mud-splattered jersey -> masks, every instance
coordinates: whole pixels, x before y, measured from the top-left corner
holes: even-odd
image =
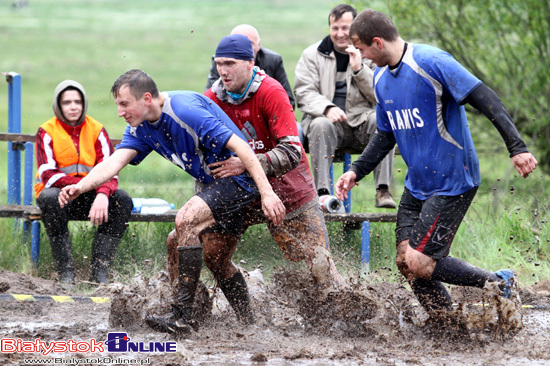
[[[302,149],[301,160],[297,167],[280,177],[267,177],[274,191],[285,205],[287,212],[291,212],[316,198],[317,196],[306,153],[299,139],[295,116],[284,88],[274,79],[266,75],[262,80],[260,86],[257,91],[238,104],[232,104],[221,101],[211,89],[206,91],[205,95],[217,103],[243,133],[256,154],[264,154],[276,147],[279,139],[284,138]]]
[[[462,102],[481,82],[461,65],[449,54],[437,48],[425,45],[409,44],[401,63],[393,71],[387,67],[375,69],[374,84],[377,101],[377,125],[382,132],[393,132],[401,154],[408,167],[405,185],[416,198],[423,200],[435,194],[444,195],[458,195],[480,184],[479,162],[474,146]]]
[[[210,100],[199,93],[188,91],[179,91],[166,98],[160,119],[156,122],[145,121],[137,127],[126,126],[122,140],[117,149],[124,148],[135,149],[139,154],[129,163],[137,166],[151,151],[155,151],[165,158],[187,172],[202,183],[207,184],[213,180],[208,165],[216,161],[223,161],[236,154],[224,146],[233,134],[246,141],[244,137],[224,112]],[[244,173],[234,177],[237,181],[242,182],[241,186],[246,189],[251,183],[255,186],[248,174]]]

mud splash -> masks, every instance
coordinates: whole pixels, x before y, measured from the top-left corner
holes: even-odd
[[[310,335],[328,335],[338,338],[354,338],[387,339],[404,337],[407,332],[425,332],[435,337],[444,335],[449,338],[462,341],[499,340],[513,336],[523,328],[521,303],[517,295],[511,300],[499,296],[498,288],[492,286],[462,295],[454,310],[441,313],[426,314],[417,304],[414,295],[402,285],[389,283],[371,284],[353,283],[348,289],[338,291],[318,287],[307,273],[282,269],[274,275],[272,283],[267,287],[259,270],[249,272],[241,268],[247,282],[251,296],[252,306],[256,314],[258,326],[274,326],[292,329],[299,329]],[[167,273],[161,270],[154,278],[149,279],[139,275],[135,277],[125,286],[112,286],[113,297],[109,319],[109,325],[114,328],[135,329],[146,327],[143,319],[148,315],[170,313],[172,296]],[[194,312],[196,320],[205,327],[218,321],[233,319],[233,312],[220,290],[215,287],[207,288],[202,282],[195,297]]]
[[[117,355],[126,359],[150,360],[150,364],[195,366],[204,365],[251,366],[261,364],[273,366],[305,365],[309,366],[390,365],[420,364],[426,365],[550,365],[550,311],[536,309],[534,305],[550,309],[550,297],[546,287],[520,288],[522,299],[530,304],[517,318],[517,304],[504,301],[489,289],[453,288],[452,295],[457,304],[454,311],[437,320],[424,312],[406,285],[396,282],[352,283],[347,291],[336,292],[319,289],[311,282],[309,274],[282,269],[268,282],[264,281],[260,270],[245,272],[257,321],[256,325],[244,326],[239,323],[220,290],[214,287],[212,279],[202,278],[205,284],[197,298],[199,306],[211,304],[208,316],[204,317],[200,329],[177,341],[177,353],[150,354],[124,353]],[[163,312],[169,310],[172,296],[166,274],[162,272],[151,278],[137,276],[123,285],[99,286],[94,296],[110,296],[113,302],[103,304],[0,301],[0,338],[49,341],[106,339],[109,332],[126,332],[133,341],[150,342],[174,341],[171,335],[155,332],[143,325],[142,318],[150,312]],[[1,287],[10,293],[69,295],[53,281],[0,271]],[[39,354],[0,353],[0,365],[22,365],[27,358],[48,358]],[[114,356],[109,353],[57,353],[54,357],[82,359]]]
[[[160,271],[154,278],[148,278],[140,274],[133,277],[127,285],[115,284],[110,286],[110,291],[112,295],[111,308],[109,319],[109,326],[115,328],[120,328],[130,330],[134,330],[147,327],[144,320],[149,315],[164,315],[170,313],[173,300],[173,296],[168,273],[164,271]],[[197,288],[193,312],[194,317],[199,323],[203,323],[210,319],[212,311],[212,300],[208,290],[201,281]]]

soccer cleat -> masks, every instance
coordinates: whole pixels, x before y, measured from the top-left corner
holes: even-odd
[[[497,276],[502,279],[502,284],[499,286],[502,292],[502,296],[509,299],[511,296],[511,292],[517,285],[517,280],[516,275],[514,271],[510,269],[503,269],[496,272]]]
[[[177,337],[181,337],[185,335],[190,334],[193,329],[192,325],[186,322],[181,319],[177,319],[173,314],[170,314],[166,316],[150,315],[145,318],[145,323],[151,328],[156,331],[171,334]]]

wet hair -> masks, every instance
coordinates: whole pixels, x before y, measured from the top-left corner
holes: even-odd
[[[159,91],[153,79],[146,73],[138,69],[134,69],[128,71],[119,77],[114,83],[111,89],[112,97],[117,97],[121,88],[124,86],[128,86],[131,94],[138,100],[146,93],[150,93],[153,98],[159,97]]]
[[[341,4],[336,6],[330,11],[328,19],[329,25],[330,26],[331,17],[333,17],[335,21],[339,20],[343,15],[344,13],[351,12],[354,19],[357,15],[357,10],[353,7],[351,5],[345,4]]]
[[[349,33],[350,38],[356,38],[358,39],[367,46],[371,46],[374,36],[389,41],[394,41],[399,38],[399,34],[395,25],[385,14],[371,9],[366,9],[359,13],[353,22],[350,28]]]

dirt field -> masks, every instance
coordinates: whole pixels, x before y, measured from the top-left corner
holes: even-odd
[[[519,292],[523,305],[518,308],[516,302],[503,299],[496,295],[494,289],[453,291],[453,299],[461,304],[456,311],[435,323],[429,322],[426,314],[415,304],[416,300],[406,288],[396,283],[356,284],[348,291],[340,293],[320,293],[304,274],[295,272],[278,273],[270,285],[264,285],[260,272],[252,271],[247,277],[258,324],[250,326],[239,326],[224,297],[213,289],[204,289],[197,297],[196,305],[212,309],[202,316],[203,323],[199,331],[177,340],[166,334],[156,333],[143,325],[142,316],[152,312],[164,312],[169,308],[170,294],[166,274],[162,272],[152,279],[137,277],[125,286],[118,284],[98,288],[93,296],[111,299],[106,303],[61,302],[63,298],[48,301],[48,296],[36,297],[39,301],[8,300],[10,294],[53,295],[69,295],[56,282],[0,270],[0,291],[4,294],[0,304],[0,341],[2,345],[0,365],[47,364],[106,364],[197,365],[304,365],[312,366],[345,365],[550,365],[550,283],[540,284],[531,288],[520,288]],[[143,346],[142,351],[153,350],[156,343],[166,347],[157,352],[88,352],[85,346],[93,340],[104,343],[115,332],[126,334],[130,341]],[[37,339],[51,347],[52,341],[67,345],[72,339],[82,352],[49,353],[7,352],[17,347],[28,352]],[[177,352],[166,352],[173,344]]]

